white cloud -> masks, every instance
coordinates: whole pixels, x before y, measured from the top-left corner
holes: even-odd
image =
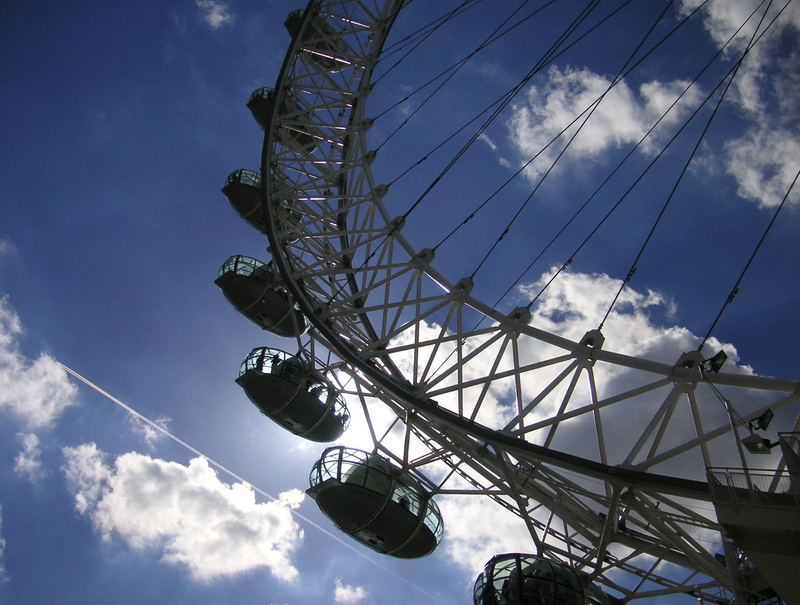
[[[165,434],[159,431],[154,427],[135,416],[131,414],[126,418],[131,426],[133,433],[139,435],[145,442],[148,447],[152,448],[158,440],[164,438]],[[168,431],[172,419],[166,416],[157,416],[153,422]]]
[[[512,142],[524,158],[532,157],[607,90],[611,83],[609,79],[588,69],[552,66],[547,72],[544,83],[529,86],[524,102],[514,106],[508,123]],[[669,82],[650,81],[642,84],[636,92],[625,81],[621,81],[608,92],[572,143],[567,156],[573,159],[591,159],[599,156],[610,147],[637,143],[687,86],[688,82],[678,80]],[[684,119],[700,95],[694,86],[670,112],[650,137],[643,143],[642,150],[651,153],[657,148],[658,135],[663,129]],[[567,130],[563,136],[526,169],[526,177],[535,181],[550,165],[559,151],[582,122],[582,117]]]
[[[334,602],[347,604],[352,603],[356,603],[364,599],[367,595],[366,590],[360,586],[356,586],[344,585],[339,578],[335,578]]]
[[[15,459],[14,471],[19,475],[32,481],[36,481],[44,474],[41,461],[41,451],[39,447],[40,440],[36,434],[28,433],[16,435],[22,444],[22,449]]]
[[[64,449],[66,477],[75,493],[77,511],[89,515],[105,541],[117,536],[135,550],[150,548],[161,552],[164,562],[184,565],[195,579],[206,581],[222,576],[231,576],[266,566],[277,579],[288,581],[294,579],[298,573],[291,560],[292,553],[303,537],[303,532],[292,517],[291,510],[299,506],[305,495],[297,489],[284,492],[276,502],[257,503],[252,489],[244,483],[226,484],[220,480],[204,458],[193,458],[187,466],[133,452],[119,456],[111,467],[105,461],[105,455],[92,443]]]
[[[477,496],[450,496],[436,499],[446,523],[446,537],[441,546],[452,561],[472,574],[471,579],[475,579],[489,559],[496,554],[510,552],[530,552],[535,548],[523,520],[487,497]]]
[[[715,162],[737,182],[737,195],[762,207],[773,207],[779,204],[798,169],[797,160],[800,149],[800,70],[800,7],[793,5],[786,9],[770,31],[750,51],[739,69],[725,101],[728,113],[717,118],[718,128],[730,137],[726,145],[705,151],[695,164]],[[532,84],[526,92],[526,98],[514,106],[507,124],[511,143],[526,160],[538,152],[607,89],[610,79],[583,67],[553,67],[547,71],[543,82]],[[571,145],[562,162],[580,160],[603,160],[607,150],[636,143],[686,85],[688,80],[661,81],[653,80],[634,89],[624,80],[608,93]],[[750,0],[712,0],[697,14],[712,42],[720,48],[751,14],[756,5]],[[702,96],[699,86],[694,86],[641,147],[642,152],[652,154],[666,140],[667,132],[683,121]],[[582,118],[525,170],[525,176],[534,182],[543,174],[583,119]],[[725,51],[729,66],[744,50],[762,13],[761,8]],[[683,0],[682,8],[684,15],[697,6],[700,0]],[[773,5],[762,27],[772,20],[779,7]],[[800,195],[790,201],[799,203]]]
[[[643,293],[627,286],[622,292],[617,303],[605,323],[606,348],[623,354],[642,356],[665,362],[674,362],[681,353],[697,346],[697,339],[687,330],[679,326],[657,326],[650,320],[650,313],[665,309],[667,316],[675,313],[675,303],[663,294],[650,290]],[[562,335],[572,340],[580,340],[587,330],[599,325],[620,285],[620,281],[605,274],[592,274],[566,271],[552,282],[535,306],[532,324],[544,330]],[[519,290],[526,298],[532,298],[550,278],[556,267],[534,283],[521,286]]]
[[[6,542],[1,533],[2,529],[2,506],[0,506],[0,583],[7,581],[9,579],[5,569],[5,558],[4,560]]]
[[[74,447],[66,447],[63,451],[67,464],[63,469],[68,483],[75,493],[76,509],[79,513],[84,514],[93,510],[104,495],[105,486],[111,476],[111,471],[106,464],[104,452],[100,451],[94,443],[87,443]]]
[[[783,13],[770,32],[753,47],[742,64],[729,94],[749,124],[744,133],[729,141],[725,147],[722,160],[727,170],[738,183],[737,195],[764,207],[773,207],[779,204],[798,169],[797,159],[800,155],[800,128],[800,72],[796,69],[800,61],[800,7],[791,4]],[[754,10],[754,4],[748,0],[712,0],[704,9],[703,24],[714,43],[721,47]],[[727,50],[728,55],[737,56],[744,50],[763,11],[759,10]],[[686,13],[698,4],[697,0],[683,0],[683,9]],[[764,23],[770,22],[778,7],[773,6]]]
[[[704,17],[703,24],[715,43],[720,46],[725,43],[754,10],[758,5],[751,0],[711,0],[704,8]],[[800,28],[800,9],[795,5],[790,5],[784,12],[779,21],[779,26],[788,26]],[[740,49],[744,47],[752,34],[752,28],[759,20],[766,3],[756,13],[735,44]],[[682,0],[681,7],[683,14],[687,14],[701,4],[701,0]],[[777,3],[773,7],[764,23],[770,20],[784,3]]]
[[[19,351],[19,339],[23,331],[19,317],[10,306],[7,297],[1,297],[0,302],[0,410],[6,410],[29,428],[44,428],[50,426],[68,406],[75,404],[77,389],[57,362],[50,355],[42,354],[32,362]]]
[[[196,6],[200,9],[204,22],[210,26],[214,31],[233,21],[233,16],[227,3],[216,0],[196,0]]]
[[[796,134],[781,128],[767,129],[753,128],[743,137],[729,142],[726,146],[727,158],[727,170],[736,178],[738,185],[737,194],[741,197],[754,201],[763,207],[774,207],[779,205],[800,167],[800,142]],[[795,190],[791,199],[796,203],[800,199]]]

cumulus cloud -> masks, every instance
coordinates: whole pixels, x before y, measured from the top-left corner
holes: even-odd
[[[303,537],[303,532],[292,517],[291,510],[299,506],[305,495],[297,489],[284,492],[277,501],[257,504],[252,487],[243,483],[227,484],[221,481],[204,458],[195,458],[185,465],[132,452],[120,456],[111,464],[93,442],[64,449],[66,478],[75,494],[76,508],[80,513],[89,515],[103,539],[109,541],[117,537],[135,550],[153,549],[161,553],[164,562],[186,566],[193,578],[204,581],[223,576],[231,576],[265,567],[279,580],[290,581],[299,574],[292,561],[293,552]]]
[[[227,3],[217,0],[196,0],[196,6],[200,9],[203,20],[211,29],[216,30],[233,21],[233,16]]]
[[[334,601],[336,603],[343,603],[347,604],[352,603],[357,603],[364,599],[367,595],[366,590],[360,586],[343,585],[339,578],[335,578]]]
[[[754,201],[764,207],[774,207],[779,205],[800,167],[800,141],[797,137],[798,133],[793,133],[780,127],[767,129],[754,128],[744,137],[729,142],[726,146],[727,157],[726,168],[735,177],[738,184],[737,193],[740,197]],[[796,203],[800,196],[795,195],[787,201]]]
[[[447,520],[447,535],[441,546],[452,561],[470,573],[470,577],[474,580],[491,557],[497,554],[509,552],[531,552],[533,545],[525,524],[521,518],[502,507],[489,498],[472,496],[450,496],[436,499],[444,518]]]
[[[738,183],[738,196],[752,201],[763,207],[773,207],[779,204],[798,169],[797,159],[800,155],[798,124],[800,116],[800,73],[797,69],[800,59],[800,7],[791,4],[782,14],[771,31],[752,48],[741,66],[729,94],[739,108],[748,124],[743,133],[727,143],[722,160],[726,169]],[[714,43],[721,47],[754,10],[754,4],[748,0],[712,0],[704,9],[703,25]],[[727,51],[729,55],[739,54],[744,50],[763,11],[759,10]],[[684,0],[682,4],[684,12],[692,10],[698,4],[697,0]],[[769,22],[778,10],[774,6],[764,22]]]
[[[111,476],[111,471],[107,465],[105,453],[99,450],[95,443],[87,443],[74,447],[66,447],[63,451],[67,463],[63,468],[68,483],[74,492],[76,509],[81,515],[93,510],[104,495],[106,485]]]
[[[514,106],[508,123],[512,142],[523,157],[531,157],[542,149],[571,122],[595,102],[610,86],[611,80],[586,68],[561,67],[553,66],[547,71],[544,82],[529,87],[523,102]],[[677,80],[668,82],[650,81],[642,84],[634,91],[624,79],[608,92],[572,143],[569,157],[573,159],[594,159],[610,148],[638,142],[688,85],[688,81]],[[669,126],[684,119],[700,96],[698,90],[693,86],[644,143],[642,149],[650,153],[657,148],[658,135]],[[560,140],[553,145],[526,169],[526,176],[533,181],[542,175],[550,165],[559,151],[582,122],[583,117],[567,130]]]
[[[727,113],[716,118],[728,138],[727,144],[705,149],[705,157],[698,157],[696,166],[702,164],[704,173],[710,163],[714,163],[736,181],[738,195],[762,207],[774,207],[779,204],[798,170],[800,105],[800,7],[792,5],[783,12],[772,28],[747,54],[726,97]],[[541,80],[530,85],[523,100],[514,105],[507,123],[511,144],[526,161],[539,152],[568,124],[588,108],[609,86],[610,78],[577,65],[551,67]],[[635,144],[678,96],[693,75],[692,71],[683,79],[664,81],[654,79],[636,86],[626,81],[619,82],[605,97],[572,143],[562,162],[603,161],[607,151]],[[712,0],[696,14],[713,44],[722,47],[751,14],[755,5],[751,0]],[[700,85],[694,85],[639,148],[646,154],[654,153],[704,96]],[[583,116],[525,170],[525,174],[531,181],[537,181],[582,122]],[[763,12],[759,10],[726,48],[724,56],[729,67],[744,51]],[[681,7],[684,15],[696,8],[700,0],[683,0]],[[780,7],[772,5],[762,27],[771,21]],[[800,197],[796,196],[791,201],[797,204]]]
[[[50,355],[42,354],[34,360],[29,359],[19,350],[19,340],[23,331],[21,320],[11,307],[7,297],[1,297],[0,302],[0,410],[6,410],[29,428],[36,429],[48,427],[61,415],[66,408],[76,403],[77,389],[57,362]]]
[[[26,433],[16,435],[22,444],[22,449],[15,459],[14,471],[19,475],[31,481],[35,481],[42,477],[44,473],[41,460],[41,451],[39,447],[40,440],[36,434]]]
[[[674,362],[687,347],[697,346],[697,338],[681,326],[658,326],[651,319],[651,314],[663,309],[668,317],[676,312],[675,302],[663,294],[652,290],[642,292],[627,286],[622,292],[614,309],[606,321],[607,348],[629,355],[642,356],[664,362]],[[603,273],[591,274],[576,272],[563,272],[547,289],[535,307],[532,323],[544,330],[562,335],[571,340],[580,340],[586,330],[599,325],[620,285],[620,281]],[[522,285],[518,290],[527,298],[532,298],[550,278],[556,267],[535,282]]]

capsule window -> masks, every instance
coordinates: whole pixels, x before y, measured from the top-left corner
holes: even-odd
[[[420,512],[422,503],[419,495],[416,490],[409,487],[398,481],[396,486],[392,495],[392,500],[416,516],[418,516]]]
[[[433,500],[429,500],[427,504],[427,510],[423,522],[426,527],[433,533],[437,540],[441,540],[443,533],[443,523],[441,514],[437,506]]]
[[[261,188],[261,178],[259,173],[251,170],[243,169],[238,169],[230,174],[227,178],[225,185],[238,184],[251,186],[257,188]]]
[[[271,271],[270,266],[256,259],[241,255],[236,255],[229,258],[221,267],[219,272],[219,276],[229,273],[234,273],[245,276],[266,274]]]

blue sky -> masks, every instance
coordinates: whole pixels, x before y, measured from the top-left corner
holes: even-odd
[[[10,2],[0,5],[3,136],[0,199],[0,602],[27,604],[51,602],[344,603],[469,602],[471,583],[488,551],[514,549],[468,528],[479,508],[464,510],[435,554],[421,561],[398,561],[340,541],[343,537],[301,493],[320,449],[273,427],[249,404],[233,381],[242,358],[255,346],[281,346],[281,340],[260,332],[230,309],[213,282],[218,266],[232,253],[265,257],[265,242],[232,212],[219,190],[230,170],[257,167],[262,135],[244,105],[252,89],[275,82],[289,39],[282,22],[295,3],[201,0],[113,3]],[[799,166],[798,9],[790,7],[773,38],[758,49],[705,142],[671,212],[637,272],[627,304],[640,311],[615,344],[643,336],[678,346],[705,332]],[[479,274],[475,294],[493,302],[548,236],[641,131],[668,93],[694,69],[691,59],[714,50],[751,1],[714,2],[664,61],[643,67],[609,103],[595,130],[584,133],[508,238]],[[608,36],[592,55],[566,55],[528,87],[436,194],[409,218],[409,239],[420,247],[437,240],[562,125],[560,116],[576,109],[616,73],[620,38]],[[736,349],[738,362],[766,375],[796,378],[796,364],[789,353],[798,337],[798,193],[796,189],[714,337]],[[493,47],[475,61],[379,155],[375,170],[389,181],[467,114],[466,101],[484,103],[526,72],[539,37],[561,25],[566,10],[552,9],[526,34]],[[594,317],[601,306],[592,296],[610,292],[624,275],[656,207],[679,166],[677,154],[599,235],[546,300],[563,305],[547,315],[554,329],[569,333],[571,319]],[[442,251],[453,278],[469,272],[546,166],[542,160]],[[477,42],[487,11],[444,30],[426,50],[441,63],[406,62],[372,95],[370,108],[380,111]],[[72,368],[278,500],[257,495],[175,443],[151,432],[97,393],[67,377],[56,361]],[[525,276],[529,286],[565,258],[604,208],[593,211]],[[426,164],[393,186],[390,201],[401,215],[441,163]],[[376,122],[370,134],[379,142],[406,113],[411,101]],[[643,9],[627,16],[622,30],[635,32],[656,15]],[[397,21],[406,31],[426,17],[417,1]],[[495,537],[513,536],[517,526],[498,517]],[[503,303],[510,309],[526,296],[524,287]],[[637,160],[642,166],[653,154],[646,149]]]

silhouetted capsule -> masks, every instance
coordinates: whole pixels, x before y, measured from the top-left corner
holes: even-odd
[[[381,553],[403,558],[421,557],[431,553],[440,542],[443,532],[443,522],[438,508],[425,488],[408,472],[403,472],[378,455],[343,447],[330,447],[314,465],[310,477],[310,488],[306,491],[317,503],[320,508],[340,529],[367,546]]]
[[[311,123],[309,110],[301,108],[298,103],[285,94],[277,111],[277,122],[274,134],[277,140],[294,150],[301,153],[311,153],[324,137],[320,130]],[[275,106],[275,93],[273,89],[268,87],[263,87],[254,91],[249,98],[247,105],[256,121],[262,129],[268,130]]]
[[[266,230],[261,203],[261,179],[260,174],[254,171],[243,169],[239,169],[229,174],[221,190],[240,217],[245,220],[260,232],[266,234]]]
[[[290,337],[299,336],[307,330],[309,324],[303,313],[292,300],[271,262],[267,264],[247,256],[236,255],[229,258],[222,266],[215,282],[222,290],[226,298],[239,312],[262,328],[279,336]]]
[[[253,349],[243,362],[236,382],[241,386],[250,400],[263,413],[278,424],[293,433],[313,441],[324,442],[332,441],[340,437],[349,423],[349,412],[341,395],[322,375],[301,359],[279,350],[263,347]]]
[[[613,605],[622,602],[605,593],[592,583],[588,575],[581,573],[566,565],[541,557],[529,554],[512,553],[497,555],[489,560],[474,584],[474,605]]]
[[[312,63],[328,71],[338,71],[351,63],[347,58],[347,46],[338,32],[320,14],[314,14],[309,20],[297,47],[305,61]],[[304,8],[290,11],[284,23],[285,27],[294,40],[299,34],[302,28],[305,14]]]
[[[245,169],[238,169],[230,174],[221,190],[238,214],[242,218],[261,233],[266,235],[267,231],[262,202],[262,181],[259,173]],[[286,241],[296,241],[299,231],[301,218],[300,213],[291,208],[289,201],[285,197],[289,188],[276,182],[272,187],[274,219],[278,222],[277,227]]]

